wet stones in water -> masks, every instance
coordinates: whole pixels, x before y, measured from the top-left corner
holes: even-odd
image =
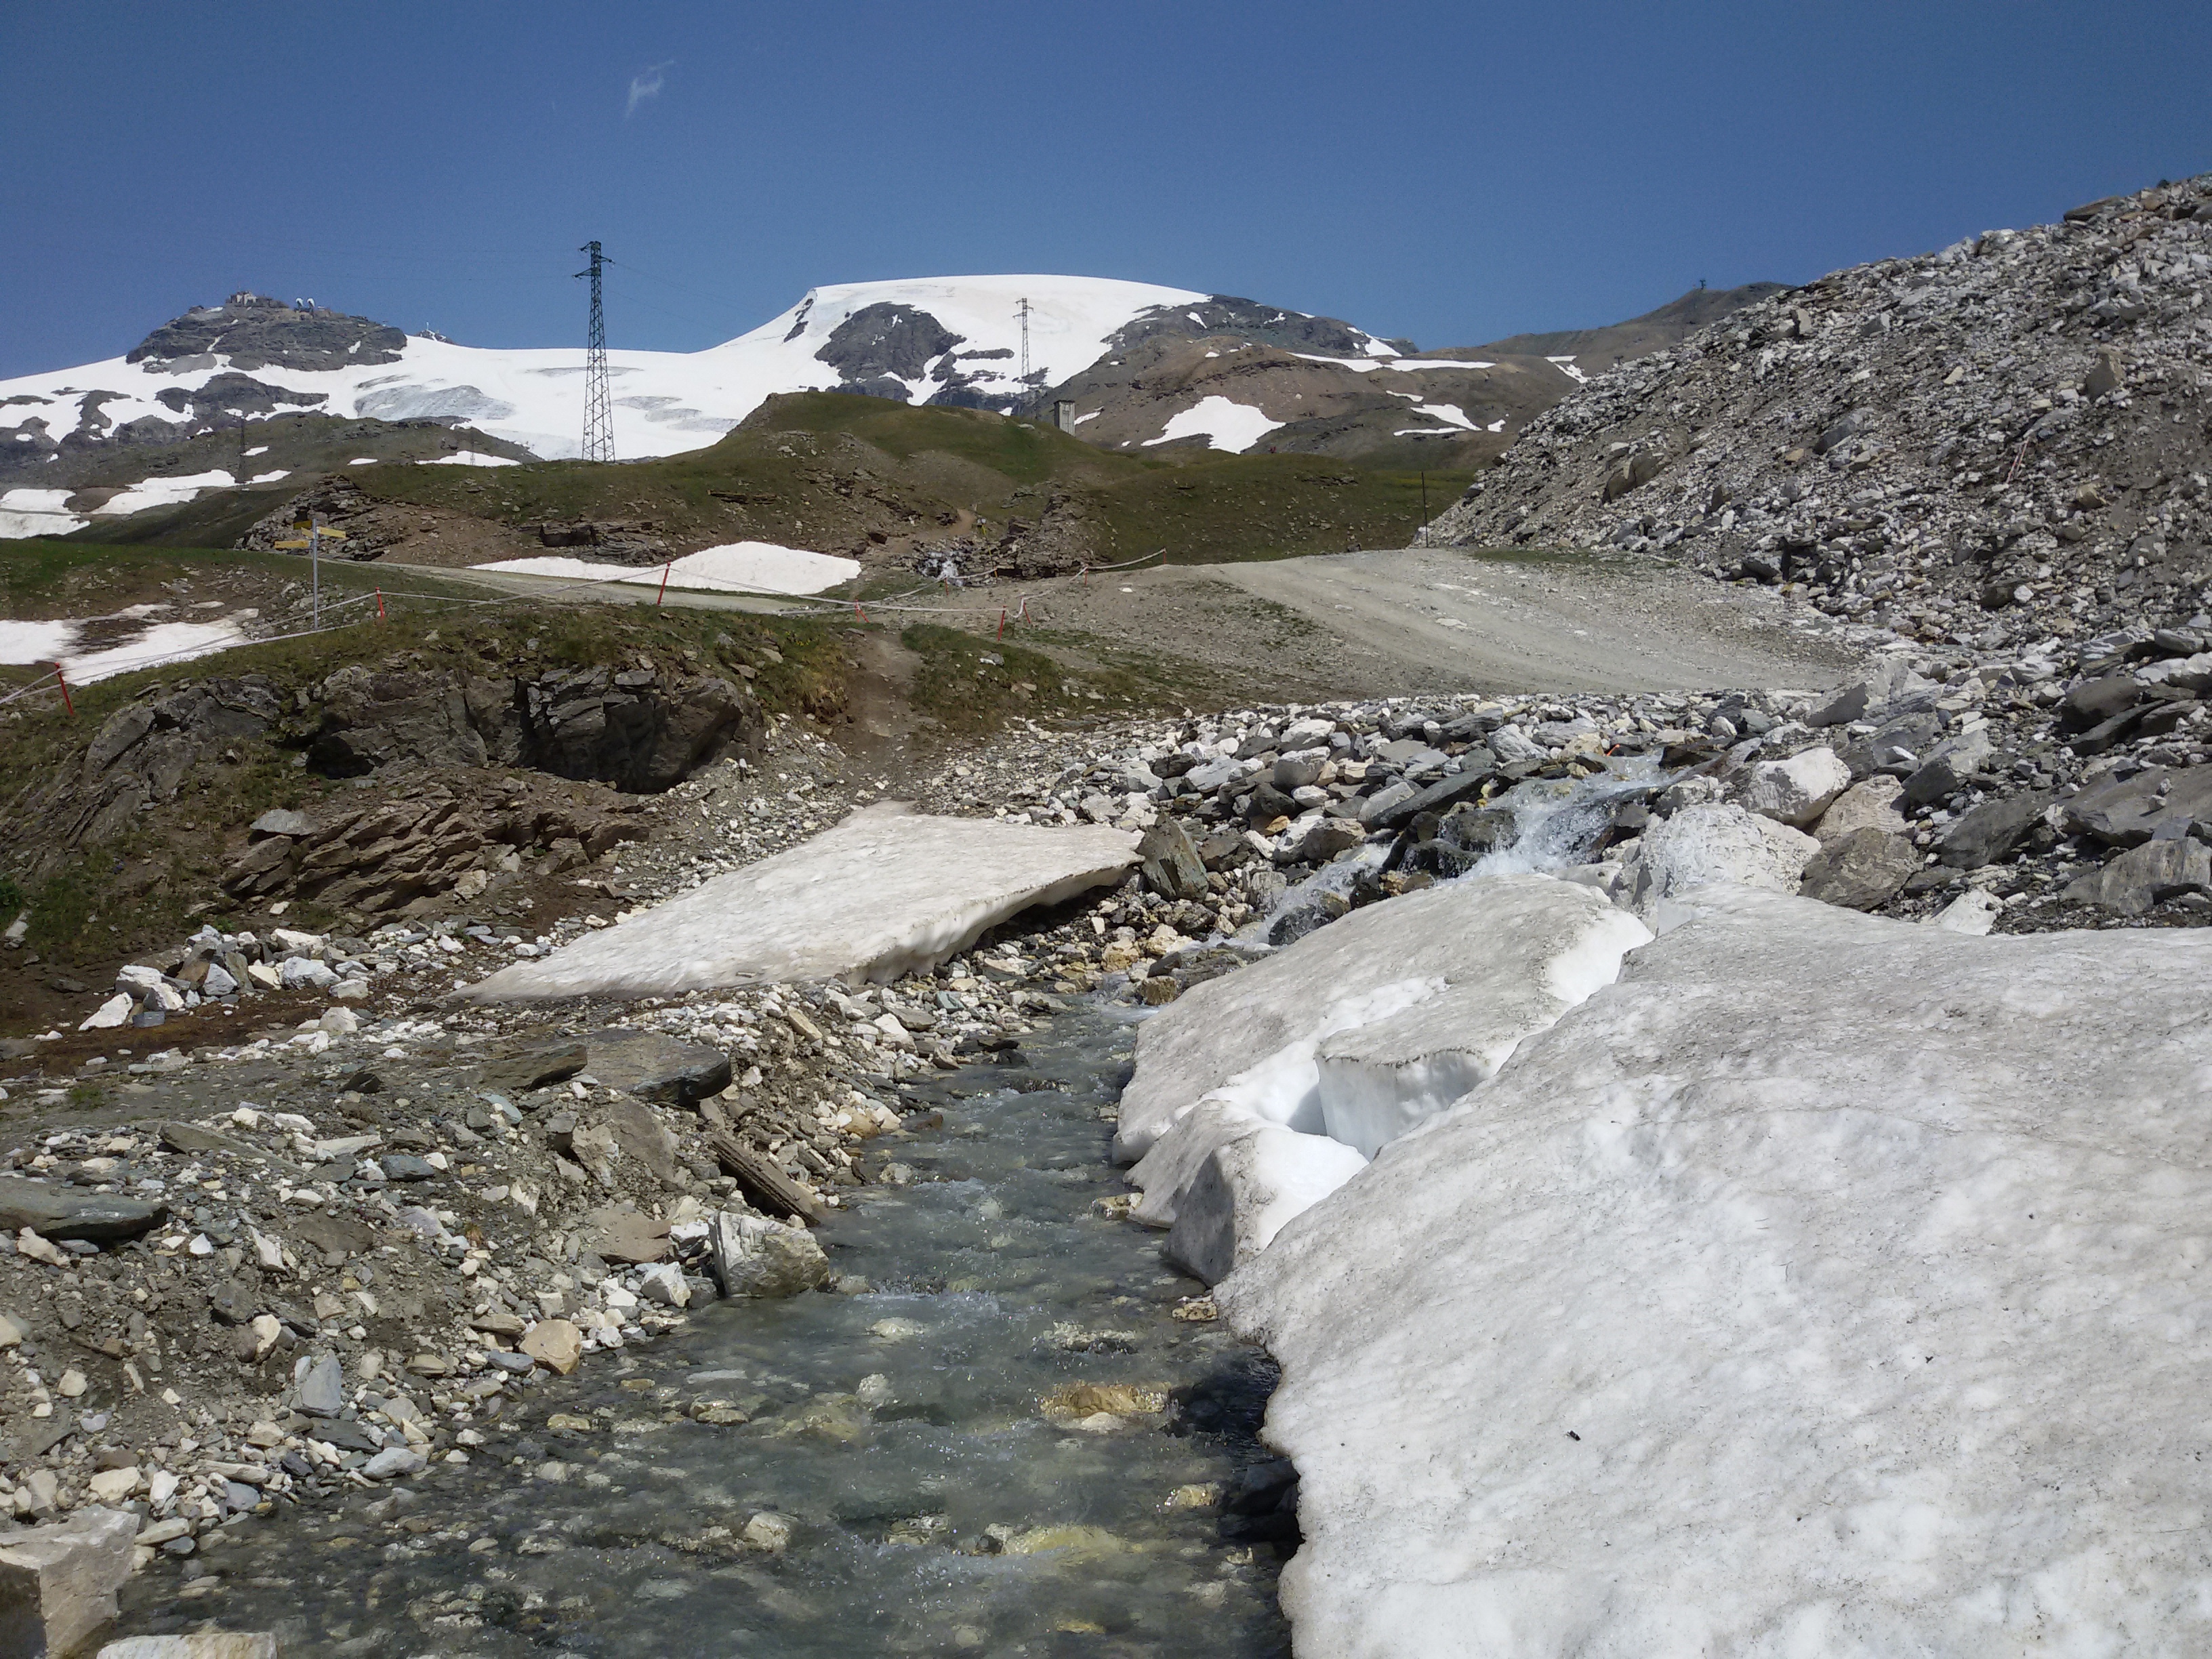
[[[1224,1487],[1220,1502],[1220,1536],[1227,1542],[1259,1542],[1294,1545],[1301,1539],[1297,1514],[1298,1477],[1291,1460],[1278,1458],[1255,1462],[1243,1468]]]

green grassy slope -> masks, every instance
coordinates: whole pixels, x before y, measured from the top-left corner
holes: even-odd
[[[1015,520],[1031,526],[1052,513],[1083,556],[1106,563],[1163,550],[1174,562],[1212,562],[1402,544],[1424,520],[1420,477],[1301,453],[1236,455],[1181,446],[1134,456],[1100,449],[1043,423],[963,409],[915,407],[851,394],[803,393],[775,398],[714,446],[675,456],[609,466],[567,460],[489,470],[395,465],[349,468],[346,475],[372,496],[502,523],[527,536],[538,522],[583,520],[643,523],[679,550],[750,538],[854,555],[889,538],[975,535],[993,544]],[[212,495],[164,515],[148,515],[101,532],[105,539],[202,544],[231,538],[272,499]],[[1428,474],[1430,514],[1456,495],[1469,474]]]

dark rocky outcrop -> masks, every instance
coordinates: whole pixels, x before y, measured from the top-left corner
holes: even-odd
[[[1329,356],[1356,358],[1364,356],[1374,337],[1340,319],[1306,314],[1234,296],[1214,295],[1195,304],[1153,306],[1122,326],[1107,341],[1110,350],[1123,350],[1162,336],[1182,337],[1226,335],[1258,343]],[[1396,350],[1410,353],[1415,349],[1410,341],[1385,342]]]
[[[814,356],[838,370],[845,390],[907,401],[908,382],[921,378],[932,361],[941,357],[965,339],[945,328],[934,316],[903,304],[878,303],[854,312],[836,328]]]
[[[172,373],[214,365],[218,353],[234,369],[248,371],[269,366],[300,370],[327,370],[398,361],[407,338],[402,330],[369,319],[321,308],[295,309],[283,301],[246,292],[233,295],[222,306],[195,308],[154,331],[125,356],[130,363],[150,363]]]
[[[211,422],[220,416],[267,415],[283,407],[308,408],[327,403],[327,393],[300,392],[262,382],[243,374],[229,372],[214,376],[196,389],[169,387],[157,394],[156,402],[180,413],[189,413],[197,422]]]
[[[280,694],[264,675],[199,682],[164,697],[133,703],[110,717],[95,734],[76,769],[58,779],[38,805],[53,845],[64,848],[111,841],[128,827],[144,807],[173,799],[191,769],[205,757],[241,739],[261,738],[279,722],[283,712]]]
[[[670,681],[647,667],[619,671],[602,667],[545,675],[517,687],[521,763],[564,777],[601,781],[633,793],[658,793],[720,755],[757,746],[763,729],[758,704],[750,695],[719,677]]]
[[[434,670],[376,670],[356,664],[337,672],[321,687],[322,718],[308,744],[309,765],[328,776],[356,776],[400,762],[431,766],[520,765],[574,780],[602,781],[632,793],[659,793],[714,758],[757,744],[763,726],[757,701],[720,678],[669,677],[650,667],[550,670],[532,678],[467,677]]]

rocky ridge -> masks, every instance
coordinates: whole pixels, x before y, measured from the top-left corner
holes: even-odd
[[[1758,301],[1680,344],[1601,376],[1530,423],[1510,450],[1431,527],[1431,539],[1460,544],[1620,546],[1687,562],[1721,578],[1779,584],[1827,612],[1885,627],[1923,643],[2001,653],[2050,636],[2069,640],[2130,623],[2183,623],[2203,611],[2206,536],[2205,281],[2212,273],[2212,176],[2093,203],[2052,225],[1989,232],[1933,253],[1853,267]]]

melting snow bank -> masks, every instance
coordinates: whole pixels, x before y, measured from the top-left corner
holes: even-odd
[[[1665,936],[1627,957],[1620,978],[1522,1043],[1498,1073],[1295,1221],[1218,1291],[1225,1317],[1283,1364],[1267,1432],[1300,1468],[1304,1544],[1282,1581],[1301,1656],[1834,1655],[2204,1652],[2212,1644],[2212,1566],[2204,1552],[2203,1380],[2212,1360],[2212,1300],[2203,1276],[2212,1200],[2212,1031],[2202,1017],[2212,940],[2172,931],[1968,938],[1752,889],[1709,888],[1662,908]]]
[[[477,567],[482,569],[562,578],[659,586],[665,574],[668,586],[678,588],[803,595],[820,592],[860,575],[862,567],[856,560],[755,540],[702,550],[662,566],[642,568],[561,556],[536,556],[498,562]]]
[[[1167,1252],[1210,1283],[1267,1244],[1280,1226],[1355,1174],[1382,1146],[1432,1116],[1498,1069],[1518,1043],[1613,978],[1624,952],[1652,937],[1644,925],[1589,888],[1533,874],[1442,884],[1358,911],[1239,972],[1196,985],[1140,1028],[1135,1074],[1124,1094],[1116,1155],[1140,1159],[1130,1179],[1145,1191],[1133,1215],[1172,1228]]]
[[[1034,905],[1049,905],[1121,879],[1137,860],[1133,835],[1106,827],[1046,828],[983,820],[915,816],[905,806],[887,803],[863,810],[800,846],[712,879],[667,902],[559,949],[544,959],[508,966],[468,989],[470,998],[488,1001],[591,995],[663,995],[767,981],[887,981],[931,968],[973,943],[986,929]]]
[[[240,617],[202,623],[176,622],[150,624],[120,643],[81,652],[71,648],[88,622],[112,622],[114,617],[50,621],[0,621],[0,663],[21,665],[50,665],[58,660],[71,684],[86,684],[134,670],[185,661],[249,642],[241,622],[258,613],[248,611]]]

